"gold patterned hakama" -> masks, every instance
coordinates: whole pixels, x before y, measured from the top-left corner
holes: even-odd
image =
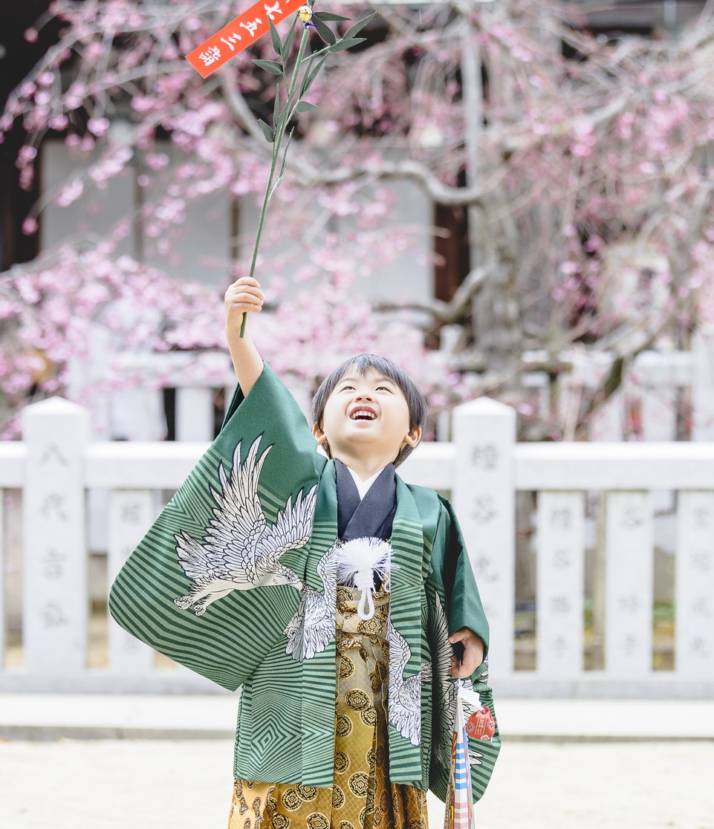
[[[329,787],[305,786],[299,783],[280,783],[235,779],[227,829],[428,829],[426,792],[410,785],[389,783],[388,776],[387,708],[389,651],[387,632],[389,593],[380,589],[373,594],[375,612],[371,619],[361,620],[356,612],[360,589],[337,584],[336,623],[336,693],[334,783]]]

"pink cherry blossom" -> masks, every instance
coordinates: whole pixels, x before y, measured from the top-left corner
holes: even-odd
[[[511,294],[497,297],[494,308],[516,307],[516,321],[488,314],[484,342],[508,342],[501,331],[515,329],[511,348],[524,347],[521,329],[551,331],[566,345],[574,321],[588,321],[590,337],[606,336],[617,325],[636,322],[657,288],[672,284],[687,302],[681,312],[670,302],[673,325],[691,331],[696,320],[714,317],[714,226],[692,215],[696,205],[705,203],[712,175],[701,149],[714,138],[714,101],[708,86],[696,78],[708,59],[685,32],[679,42],[637,40],[637,60],[621,60],[617,45],[578,31],[584,61],[569,60],[551,47],[575,10],[516,0],[498,16],[470,8],[489,86],[482,108],[475,176],[483,194],[474,231],[477,248],[493,253]],[[29,349],[40,349],[54,361],[55,375],[42,382],[38,393],[63,392],[68,364],[86,347],[88,326],[98,324],[115,337],[116,349],[223,349],[221,296],[228,280],[249,271],[235,251],[202,251],[201,268],[226,275],[223,285],[184,284],[171,277],[194,208],[225,197],[241,203],[238,215],[259,204],[271,166],[267,144],[257,144],[217,84],[202,80],[180,59],[213,30],[212,16],[196,9],[181,18],[172,2],[160,16],[129,0],[52,6],[74,39],[73,45],[37,66],[9,97],[0,130],[8,131],[17,117],[30,133],[16,160],[21,187],[31,188],[41,140],[47,129],[60,130],[73,158],[81,151],[85,167],[62,183],[58,203],[76,210],[85,194],[100,197],[140,154],[144,169],[136,175],[145,200],[140,220],[147,255],[161,257],[161,271],[116,253],[132,232],[136,217],[121,216],[103,238],[46,252],[0,286],[1,350],[0,397],[8,403],[3,435],[19,435],[16,415],[32,382]],[[479,375],[435,372],[427,360],[422,330],[408,316],[375,313],[363,297],[398,256],[440,264],[438,254],[417,242],[445,230],[401,216],[393,181],[361,177],[309,190],[290,169],[273,201],[257,270],[276,310],[263,316],[253,332],[266,356],[312,380],[333,366],[335,342],[346,351],[383,349],[414,374],[435,407],[444,408],[475,392]],[[461,186],[468,158],[459,44],[444,31],[439,8],[423,7],[419,38],[390,33],[384,43],[361,54],[336,53],[309,93],[321,113],[300,115],[298,145],[304,172],[409,158],[426,166],[443,185]],[[269,36],[226,66],[255,115],[270,120],[275,85],[252,64],[252,57],[273,58]],[[118,149],[110,125],[116,96],[129,92],[133,145]],[[605,300],[629,272],[638,288],[612,309]],[[535,423],[540,416],[519,387],[509,390],[522,416]],[[159,378],[116,376],[108,366],[102,394],[114,384],[159,382]],[[41,206],[23,219],[23,233],[36,233]],[[414,285],[405,284],[397,290],[404,303],[414,300]],[[560,435],[560,424],[544,420],[541,435]],[[650,276],[649,262],[658,255],[670,263]],[[126,39],[126,48],[107,50],[104,38]],[[72,56],[77,65],[69,81],[62,65]],[[494,351],[489,369],[497,372],[505,356]],[[245,257],[246,225],[240,226],[241,251]],[[117,312],[133,308],[131,324]],[[418,62],[407,68],[407,48]]]

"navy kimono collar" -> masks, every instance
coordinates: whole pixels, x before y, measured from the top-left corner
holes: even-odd
[[[397,506],[395,468],[394,463],[388,463],[373,482],[361,500],[358,489],[347,465],[339,459],[335,458],[338,517],[338,535],[340,539],[347,541],[360,537],[370,536],[388,540],[392,533],[392,523]]]

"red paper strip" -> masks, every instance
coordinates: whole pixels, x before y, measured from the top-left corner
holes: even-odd
[[[268,19],[275,25],[301,6],[305,4],[304,0],[276,0],[272,3],[260,0],[246,11],[227,24],[197,47],[186,55],[186,59],[203,78],[208,77],[229,60],[269,31]]]

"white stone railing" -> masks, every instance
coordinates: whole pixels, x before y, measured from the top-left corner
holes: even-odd
[[[453,441],[422,444],[398,471],[407,482],[433,487],[449,495],[459,518],[491,627],[491,680],[502,695],[616,696],[711,696],[714,686],[714,443],[515,443],[516,415],[512,409],[486,397],[457,407],[453,421]],[[0,489],[22,489],[22,563],[23,665],[5,665],[0,672],[0,690],[203,691],[221,690],[180,666],[157,668],[154,652],[108,619],[108,667],[87,667],[88,613],[88,567],[85,495],[94,489],[108,490],[108,583],[159,512],[161,491],[178,488],[209,444],[205,442],[90,442],[88,411],[58,397],[27,407],[23,414],[24,441],[0,443]],[[677,492],[675,571],[676,634],[674,671],[653,670],[653,489]],[[515,501],[518,491],[536,491],[537,627],[536,671],[514,670]],[[588,491],[602,492],[604,508],[599,591],[604,619],[604,670],[583,669],[584,567],[586,544],[585,496]],[[0,618],[5,619],[3,571],[0,566]],[[5,653],[4,628],[0,628],[0,655]],[[3,557],[5,537],[0,533],[0,563]]]

